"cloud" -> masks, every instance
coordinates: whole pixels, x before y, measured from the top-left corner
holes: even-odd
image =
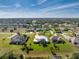
[[[68,8],[72,7],[79,6],[79,3],[71,3],[73,4],[69,4],[61,6],[60,6],[54,9],[61,9]]]
[[[20,3],[16,3],[15,6],[16,7],[18,8],[22,6],[21,5]]]
[[[42,4],[46,2],[48,0],[35,0],[38,2],[35,4],[31,4],[31,6],[37,6]]]
[[[21,18],[19,17],[24,18],[30,18],[35,17],[39,18],[40,17],[45,18],[43,17],[47,18],[58,17],[56,18],[61,17],[59,18],[64,17],[71,17],[76,18],[77,17],[78,19],[79,15],[78,17],[79,14],[75,12],[72,14],[73,10],[70,14],[68,12],[71,10],[68,10],[67,13],[63,13],[67,11],[62,10],[63,9],[67,10],[65,9],[67,8],[75,7],[79,6],[79,3],[78,2],[69,4],[61,5],[61,7],[58,3],[57,5],[58,2],[56,2],[55,6],[53,5],[54,6],[49,6],[46,8],[41,9],[41,12],[40,10],[32,11],[33,10],[29,8],[29,11],[26,11],[24,8],[23,11],[19,11],[17,8],[20,7],[21,7],[23,6],[19,3],[15,3],[14,5],[8,6],[3,5],[1,6],[0,4],[0,7],[11,7],[15,6],[16,8],[16,9],[13,10],[9,9],[8,11],[4,10],[5,11],[1,10],[3,11],[0,10],[0,18]],[[42,4],[46,2],[47,1],[43,2],[45,1],[42,2],[42,0],[40,0]],[[48,11],[53,11],[51,12]],[[33,4],[32,6],[34,6]],[[60,1],[59,0],[59,2],[60,2]],[[9,12],[9,10],[10,10],[10,11]],[[75,14],[74,15],[74,13],[75,13]]]
[[[47,2],[45,6],[47,6],[38,10],[42,11],[46,11],[51,10],[55,8],[61,4],[58,4],[64,0],[54,0],[53,2],[48,3]]]
[[[0,8],[6,8],[11,6],[4,5],[0,5]]]
[[[15,4],[13,6],[11,5],[0,5],[0,8],[9,8],[15,6],[17,8],[21,7],[21,4],[19,3],[17,3]]]
[[[0,11],[0,18],[26,18],[39,17],[40,15],[39,11],[38,14],[36,12],[24,11],[20,11],[16,10],[18,11]]]
[[[32,7],[37,5],[35,4],[31,4]]]
[[[46,2],[48,0],[36,0],[39,2],[36,4],[40,5]]]
[[[20,11],[16,10],[18,11],[0,11],[0,18],[41,18],[39,17],[44,18],[51,18],[55,17],[56,18],[63,18],[61,17],[65,18],[63,17],[68,18],[73,17],[74,18],[78,18],[79,16],[78,17],[79,14],[73,14],[75,15],[71,14],[66,14],[68,15],[64,14],[58,14],[52,13],[46,14],[48,13],[40,13],[39,11],[37,15],[37,12],[33,12],[27,11],[28,12],[24,11]]]
[[[64,5],[52,7],[48,7],[41,10],[41,11],[44,10],[42,11],[47,12],[57,10],[66,9],[75,7],[79,6],[79,2],[77,3],[78,2],[74,3]]]

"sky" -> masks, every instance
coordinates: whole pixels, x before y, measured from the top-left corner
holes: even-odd
[[[0,0],[0,18],[79,18],[79,0]]]

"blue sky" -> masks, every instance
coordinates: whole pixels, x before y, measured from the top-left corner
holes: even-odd
[[[67,18],[72,18],[70,17],[75,18],[79,18],[79,0],[0,0],[0,18],[21,18],[19,17],[24,18],[30,18],[34,17],[35,18],[40,18],[38,17],[45,18],[43,17],[48,18],[57,18],[55,17],[60,18],[64,17]]]

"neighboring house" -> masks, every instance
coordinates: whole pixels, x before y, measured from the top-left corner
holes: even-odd
[[[79,44],[79,38],[77,37],[72,37],[71,39],[71,43],[75,44]]]
[[[79,32],[78,32],[76,33],[75,33],[78,38],[79,36]]]
[[[54,54],[53,59],[62,59],[62,57],[60,56],[55,55]]]
[[[52,42],[55,42],[59,40],[59,36],[58,38],[57,34],[53,34],[55,35],[50,37],[50,38]]]
[[[57,36],[52,36],[51,38],[52,42],[55,42],[59,40],[59,37]]]
[[[37,33],[38,31],[42,31],[42,28],[36,28]]]
[[[63,35],[65,38],[66,39],[73,44],[79,44],[79,37],[72,37],[67,35]]]
[[[57,36],[53,36],[50,38],[52,42],[53,43],[62,44],[60,43],[64,44],[65,42],[61,37]]]
[[[36,30],[34,28],[30,28],[26,30],[29,32],[34,32]]]
[[[21,44],[19,45],[25,44],[25,43],[28,39],[27,35],[25,35],[22,37],[21,37],[18,35],[17,35],[13,37],[12,36],[10,44]]]
[[[48,42],[48,37],[43,35],[35,35],[34,42],[35,43],[40,43],[43,39],[47,44]]]
[[[65,38],[66,40],[71,41],[69,40],[73,37],[63,34],[62,34]]]

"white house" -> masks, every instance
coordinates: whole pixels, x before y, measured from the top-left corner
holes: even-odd
[[[70,40],[72,44],[73,42],[73,45],[76,41],[76,37],[72,37]]]
[[[79,32],[78,32],[76,33],[75,33],[78,38],[79,36]]]
[[[71,40],[72,43],[75,44],[73,43],[79,44],[79,38],[77,37],[72,37]]]
[[[64,34],[61,35],[65,36],[63,37],[69,41],[72,37]]]
[[[73,36],[73,37],[63,34],[62,34],[65,38],[66,39],[69,41],[71,41],[72,44],[77,43],[75,44],[79,44],[79,37],[77,37]]]
[[[38,35],[35,35],[34,42],[37,43],[41,41],[42,40],[46,40],[44,41],[48,42],[48,37],[46,36],[40,35],[36,34]]]

